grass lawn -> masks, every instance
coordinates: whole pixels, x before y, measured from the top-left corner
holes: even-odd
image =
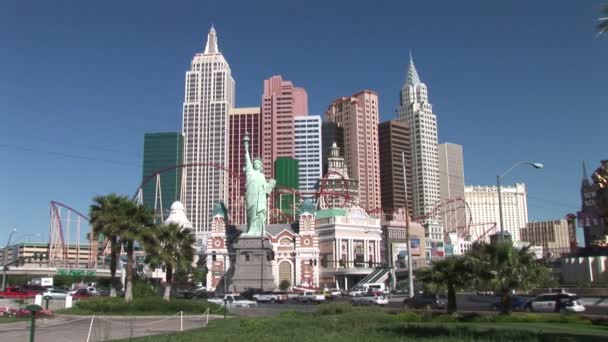
[[[223,309],[218,305],[205,301],[201,301],[181,299],[173,299],[169,302],[164,301],[159,297],[150,297],[134,298],[133,303],[125,303],[124,298],[112,297],[94,297],[79,301],[72,308],[55,311],[55,313],[62,314],[85,315],[135,315],[139,316],[168,315],[172,315],[181,311],[185,314],[204,314],[208,308],[211,314],[223,314]]]
[[[28,320],[31,318],[27,318],[19,317],[20,318],[12,317],[4,317],[0,316],[0,324],[5,323],[10,323],[22,321]]]
[[[589,321],[576,317],[547,316],[535,314],[529,315],[521,314],[511,318],[482,316],[458,318],[445,315],[435,317],[419,315],[414,313],[392,314],[379,310],[343,307],[338,309],[322,306],[314,313],[285,312],[277,317],[248,319],[238,318],[211,321],[208,327],[176,334],[152,336],[135,339],[140,342],[170,342],[211,341],[249,342],[254,341],[330,341],[334,342],[375,341],[532,341],[580,341],[591,342],[608,340],[608,326],[594,325]]]

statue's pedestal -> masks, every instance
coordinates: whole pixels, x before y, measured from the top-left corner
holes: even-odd
[[[272,263],[271,256],[272,246],[268,240],[260,237],[239,237],[233,245],[234,250],[236,253],[236,259],[234,267],[234,274],[232,278],[232,285],[230,290],[234,290],[238,292],[243,291],[248,288],[271,290],[276,288],[272,272]]]

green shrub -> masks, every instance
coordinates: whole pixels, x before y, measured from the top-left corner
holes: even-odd
[[[432,321],[435,322],[445,323],[454,322],[458,322],[458,316],[447,314],[440,314],[442,315],[437,315],[432,317]]]
[[[160,297],[160,295],[151,285],[146,282],[142,280],[135,280],[133,283],[133,297],[137,298],[146,297]]]
[[[409,311],[405,311],[397,314],[396,316],[399,321],[410,322],[421,322],[423,321],[423,317],[417,313],[415,312]]]
[[[335,303],[325,304],[326,303],[322,304],[317,308],[316,313],[320,315],[337,315],[353,311],[353,309],[352,305],[345,303]]]
[[[572,314],[558,315],[552,314],[530,313],[517,313],[519,314],[505,315],[498,315],[494,316],[492,322],[517,323],[568,323],[587,324],[591,324],[591,321],[581,316]]]
[[[204,301],[198,301],[175,299],[167,302],[158,297],[134,298],[133,303],[126,303],[123,298],[113,297],[95,297],[79,301],[70,309],[63,310],[59,313],[77,314],[88,315],[92,314],[127,315],[171,315],[182,311],[186,314],[204,314],[209,307],[210,313],[223,313],[223,310],[218,305]]]
[[[286,318],[295,318],[307,316],[310,314],[302,312],[301,312],[293,310],[289,310],[279,313],[279,317]]]

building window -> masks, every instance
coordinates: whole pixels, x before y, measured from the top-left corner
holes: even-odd
[[[292,282],[292,268],[290,263],[286,261],[282,261],[279,265],[279,283],[285,280],[289,281],[290,285]]]

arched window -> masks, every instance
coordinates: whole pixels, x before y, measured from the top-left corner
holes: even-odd
[[[283,238],[282,237],[279,241],[279,245],[284,246],[290,246],[292,243],[292,239],[287,237]]]
[[[284,261],[279,264],[279,283],[284,280],[286,280],[292,283],[292,268],[290,263],[286,261]]]

